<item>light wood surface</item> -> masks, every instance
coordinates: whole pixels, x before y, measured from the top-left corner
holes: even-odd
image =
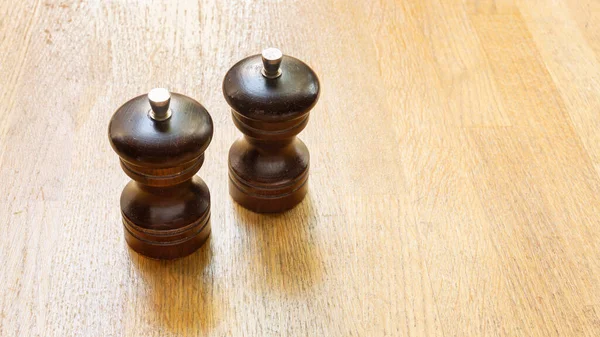
[[[201,1],[2,1],[0,10],[0,336],[600,336],[600,2],[589,0],[521,0]],[[153,261],[130,251],[124,241],[118,199],[127,180],[107,140],[107,123],[121,103],[158,85],[194,97],[206,106],[215,121],[215,135],[200,173],[212,193],[212,237],[197,254],[173,262]],[[273,45],[311,65],[321,78],[322,95],[301,138],[311,151],[310,193],[305,201],[293,210],[279,215],[257,215],[234,205],[227,193],[227,150],[239,133],[234,127],[220,88],[225,71],[238,60]]]

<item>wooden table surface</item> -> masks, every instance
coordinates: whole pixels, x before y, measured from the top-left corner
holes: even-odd
[[[600,336],[600,2],[589,0],[450,0],[132,1],[1,1],[0,5],[0,171],[0,336]],[[208,243],[194,255],[172,262],[151,261],[129,250],[124,240],[118,199],[127,180],[107,139],[107,124],[113,112],[126,100],[159,85],[192,96],[204,104],[214,119],[215,133],[200,174],[212,193],[212,234]],[[239,132],[234,126],[220,87],[226,70],[238,60],[273,45],[309,64],[320,76],[323,91],[308,126],[300,135],[312,153],[309,196],[296,209],[277,215],[258,215],[240,208],[228,197],[227,151]]]

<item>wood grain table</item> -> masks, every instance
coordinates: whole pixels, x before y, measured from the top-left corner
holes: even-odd
[[[7,1],[0,2],[0,336],[600,336],[600,2],[589,0],[448,0],[132,1]],[[212,236],[197,254],[170,263],[146,259],[129,250],[124,240],[118,200],[127,179],[107,139],[107,124],[113,112],[126,100],[159,85],[202,101],[214,118],[215,133],[200,174],[210,187],[212,198]],[[227,192],[227,150],[240,133],[234,126],[221,90],[223,74],[238,60],[271,45],[310,64],[320,76],[323,91],[306,130],[300,135],[312,153],[309,196],[295,209],[278,215],[256,215],[234,204]]]

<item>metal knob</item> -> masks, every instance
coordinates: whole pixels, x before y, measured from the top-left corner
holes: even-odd
[[[171,117],[172,112],[169,108],[171,97],[170,93],[167,89],[163,88],[153,88],[148,94],[148,99],[151,106],[151,110],[149,112],[149,116],[154,120],[159,121],[163,121]]]
[[[263,64],[262,75],[267,78],[271,79],[278,78],[282,73],[280,67],[282,60],[283,54],[279,49],[275,48],[267,48],[262,51],[262,60]]]

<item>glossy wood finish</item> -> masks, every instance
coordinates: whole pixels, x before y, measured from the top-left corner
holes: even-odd
[[[285,336],[378,337],[465,336],[600,337],[600,7],[597,1],[581,0],[151,0],[0,1],[0,258],[0,336],[87,337]],[[195,254],[172,261],[155,261],[129,249],[120,222],[119,193],[129,181],[109,143],[106,126],[116,108],[129,98],[163,85],[201,101],[213,118],[215,132],[199,174],[211,191],[211,235]],[[295,208],[279,214],[255,214],[233,201],[228,192],[228,151],[240,133],[231,120],[231,110],[220,89],[226,72],[245,55],[251,55],[271,45],[308,63],[320,78],[321,96],[300,136],[310,151],[310,178],[306,198]]]
[[[303,62],[295,58],[284,55],[281,65],[281,76],[274,78],[267,78],[261,74],[262,64],[260,55],[254,55],[238,62],[227,72],[223,81],[223,92],[226,100],[232,109],[232,118],[235,125],[244,135],[231,146],[229,153],[229,193],[235,201],[252,211],[269,213],[285,211],[295,206],[302,201],[308,191],[309,161],[309,152],[305,144],[295,136],[303,130],[307,124],[310,111],[318,101],[320,90],[319,80],[314,71]]]
[[[140,95],[123,104],[115,113],[110,121],[109,128],[109,139],[113,148],[119,155],[124,162],[141,167],[158,168],[165,169],[198,161],[210,143],[213,133],[213,125],[211,117],[203,106],[194,100],[181,94],[171,93],[172,99],[169,107],[173,112],[172,117],[164,121],[154,121],[147,115],[151,108],[146,94]],[[159,172],[155,176],[162,176],[167,175]]]
[[[204,107],[188,97],[178,94],[172,94],[170,107],[172,114],[170,118],[160,121],[154,120],[149,116],[150,106],[147,95],[141,95],[127,102],[116,111],[110,122],[108,134],[111,145],[120,158],[122,167],[126,174],[133,179],[123,190],[120,203],[126,240],[130,247],[140,254],[159,259],[172,259],[189,255],[201,247],[210,234],[210,193],[204,181],[195,175],[204,162],[204,152],[212,139],[213,129],[212,119]]]

